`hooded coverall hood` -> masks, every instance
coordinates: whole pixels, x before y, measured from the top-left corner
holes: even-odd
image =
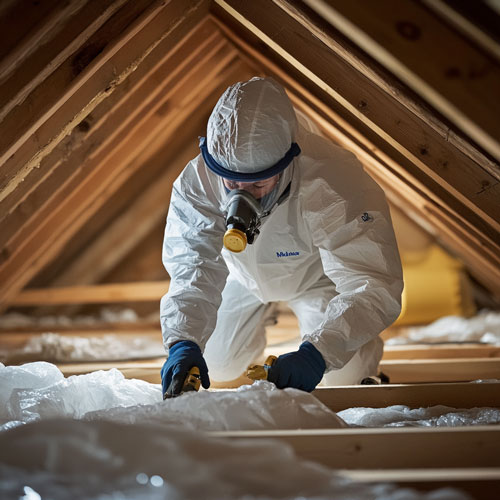
[[[207,148],[213,159],[220,165],[229,171],[245,174],[253,174],[264,171],[272,167],[285,157],[295,139],[297,128],[297,119],[291,103],[283,88],[272,79],[255,77],[246,82],[239,82],[229,87],[220,98],[210,116],[207,127]]]

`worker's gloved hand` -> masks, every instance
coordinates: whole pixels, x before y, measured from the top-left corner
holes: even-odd
[[[201,384],[207,390],[211,384],[208,375],[208,368],[198,345],[191,341],[186,340],[180,341],[171,346],[169,350],[169,356],[161,370],[162,386],[164,398],[166,393],[170,397],[180,394],[189,371],[193,366],[197,366],[200,370]]]
[[[272,382],[279,388],[291,387],[303,390],[309,392],[313,391],[322,378],[326,368],[325,362],[320,352],[310,342],[304,341],[297,351],[289,353],[279,356],[270,369],[268,373],[268,380]]]

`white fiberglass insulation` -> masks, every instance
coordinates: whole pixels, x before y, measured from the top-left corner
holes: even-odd
[[[476,342],[496,345],[500,345],[500,312],[486,311],[482,311],[477,315],[470,318],[466,318],[455,316],[447,316],[439,319],[429,325],[421,327],[412,327],[406,328],[402,334],[385,341],[386,345],[394,345],[420,343],[466,342]]]
[[[67,417],[86,420],[110,420],[123,423],[159,423],[165,425],[181,425],[189,429],[206,431],[217,430],[324,428],[336,428],[349,426],[381,427],[386,426],[456,426],[500,423],[500,410],[493,408],[456,409],[443,406],[429,408],[411,409],[404,406],[393,406],[386,408],[352,408],[335,414],[312,395],[295,389],[277,390],[273,384],[263,381],[236,390],[202,391],[163,401],[161,393],[161,386],[136,379],[126,379],[119,370],[113,369],[65,378],[55,365],[45,362],[37,362],[16,366],[5,366],[0,363],[0,430],[43,419]]]
[[[419,493],[385,484],[365,485],[346,480],[331,470],[297,458],[289,446],[274,440],[251,442],[216,440],[201,434],[150,423],[131,425],[102,421],[49,420],[29,424],[0,434],[0,497],[28,500],[40,499],[65,500],[69,498],[79,499],[98,499],[171,500],[201,498],[209,500],[238,499],[253,500],[279,499],[400,500],[461,500],[469,498],[456,490],[444,489],[428,493]]]
[[[29,340],[25,346],[17,350],[0,351],[0,360],[13,359],[27,361],[42,359],[46,361],[57,362],[78,362],[138,359],[160,357],[166,354],[159,334],[157,341],[147,338],[128,338],[117,335],[108,335],[100,337],[85,337],[65,335],[54,333],[44,333]]]
[[[184,499],[198,497],[206,498],[283,499],[302,498],[327,499],[447,500],[468,498],[456,490],[446,489],[424,494],[383,484],[369,486],[348,481],[330,470],[299,459],[287,445],[277,441],[241,442],[210,439],[203,434],[204,430],[328,428],[345,426],[344,422],[310,394],[291,389],[277,390],[269,382],[262,382],[233,391],[199,392],[162,402],[160,386],[142,381],[125,379],[118,370],[101,371],[65,378],[56,366],[44,361],[17,366],[0,366],[0,452],[0,497],[28,500],[51,499]]]
[[[421,426],[432,427],[439,426],[454,427],[468,425],[500,424],[500,409],[494,408],[457,409],[441,405],[428,408],[411,409],[402,405],[395,405],[385,408],[350,408],[337,413],[349,426],[372,427],[394,427]]]
[[[347,425],[335,414],[310,394],[294,389],[279,390],[271,383],[262,381],[251,386],[245,386],[235,391],[220,391],[185,394],[181,397],[163,401],[160,385],[134,379],[125,379],[119,370],[113,369],[65,378],[56,366],[44,361],[16,366],[0,366],[0,424],[7,428],[24,423],[50,418],[67,417],[92,420],[103,419],[129,423],[157,423],[179,425],[195,430],[285,429],[302,428],[339,428]]]
[[[134,310],[130,309],[115,310],[107,308],[102,308],[98,315],[82,315],[74,317],[70,317],[62,315],[44,316],[39,317],[26,315],[14,312],[5,314],[0,316],[0,328],[3,330],[13,329],[23,327],[45,327],[48,329],[55,329],[61,327],[90,326],[101,323],[111,324],[116,323],[132,323],[137,322],[139,318]]]

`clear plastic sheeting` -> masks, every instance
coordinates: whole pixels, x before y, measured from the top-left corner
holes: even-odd
[[[160,334],[157,341],[146,338],[128,338],[116,335],[109,335],[98,337],[86,337],[63,335],[55,333],[45,333],[29,340],[27,344],[21,349],[5,351],[0,351],[0,359],[33,360],[43,360],[53,362],[75,362],[138,359],[150,358],[163,356],[165,352]]]
[[[271,382],[260,381],[250,385],[243,386],[235,391],[226,391],[191,393],[160,403],[138,407],[132,411],[128,408],[116,408],[90,413],[84,417],[88,419],[108,419],[125,423],[150,422],[174,423],[182,422],[183,426],[197,430],[211,431],[216,430],[238,430],[336,428],[348,427],[337,415],[309,393],[293,389],[278,390]]]
[[[65,500],[69,498],[90,499],[178,500],[190,498],[260,500],[274,499],[357,500],[464,500],[469,496],[450,488],[427,493],[420,493],[386,484],[367,485],[350,481],[324,467],[299,459],[288,445],[274,440],[256,442],[217,440],[195,433],[153,424],[130,425],[101,421],[49,420],[26,425],[0,434],[0,497],[9,498]]]
[[[5,366],[0,362],[0,420],[6,420],[11,416],[7,408],[7,404],[11,396],[14,391],[26,389],[32,391],[39,391],[47,387],[52,386],[64,380],[64,377],[60,370],[54,365],[46,362],[37,362],[25,364],[21,366]]]
[[[117,368],[105,371],[96,371],[88,374],[71,376],[67,378],[62,377],[54,383],[41,388],[14,389],[6,405],[8,416],[13,420],[28,422],[47,418],[68,417],[79,419],[84,417],[87,412],[109,408],[124,406],[130,407],[162,400],[160,386],[136,379],[127,380]],[[39,363],[29,363],[30,369],[38,370]],[[54,368],[58,371],[57,367],[48,363],[42,364]],[[18,367],[8,367],[13,370]]]
[[[336,428],[346,426],[341,419],[312,395],[295,389],[277,390],[273,384],[263,381],[232,391],[202,391],[198,393],[187,393],[179,397],[163,401],[160,385],[134,379],[125,379],[122,373],[115,369],[64,378],[60,371],[53,365],[41,362],[1,368],[0,378],[4,372],[10,373],[9,378],[18,382],[7,387],[4,395],[4,384],[0,389],[5,406],[2,423],[8,428],[18,424],[50,418],[63,417],[98,420],[104,419],[130,423],[141,423],[150,422],[182,426],[196,430],[284,429],[303,428]]]
[[[424,426],[431,427],[440,426],[453,427],[469,425],[477,425],[500,424],[500,409],[494,408],[457,409],[440,405],[427,408],[410,409],[409,407],[401,405],[395,405],[385,408],[351,408],[338,412],[338,416],[342,418],[349,426],[372,427],[389,427]]]
[[[476,316],[469,318],[465,318],[457,316],[447,316],[435,321],[429,325],[421,327],[412,327],[406,328],[402,334],[385,341],[386,345],[395,345],[419,343],[470,342],[476,342],[496,345],[500,345],[500,312],[482,311]]]

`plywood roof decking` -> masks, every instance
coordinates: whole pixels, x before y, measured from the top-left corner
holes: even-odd
[[[231,83],[258,74],[272,74],[286,86],[294,102],[328,136],[355,152],[373,177],[384,186],[390,201],[432,232],[441,243],[464,260],[472,274],[495,295],[500,298],[500,174],[498,150],[498,83],[500,76],[497,41],[486,32],[483,46],[444,15],[420,2],[378,1],[377,12],[359,11],[337,1],[306,2],[279,0],[199,0],[181,1],[83,0],[66,4],[58,2],[5,2],[0,9],[0,24],[5,40],[0,58],[0,309],[5,310],[23,287],[92,284],[111,276],[120,282],[120,264],[135,265],[134,251],[144,242],[158,243],[151,235],[159,228],[167,209],[170,182],[196,151],[196,140],[217,97]],[[463,48],[458,59],[449,51],[458,44]]]

